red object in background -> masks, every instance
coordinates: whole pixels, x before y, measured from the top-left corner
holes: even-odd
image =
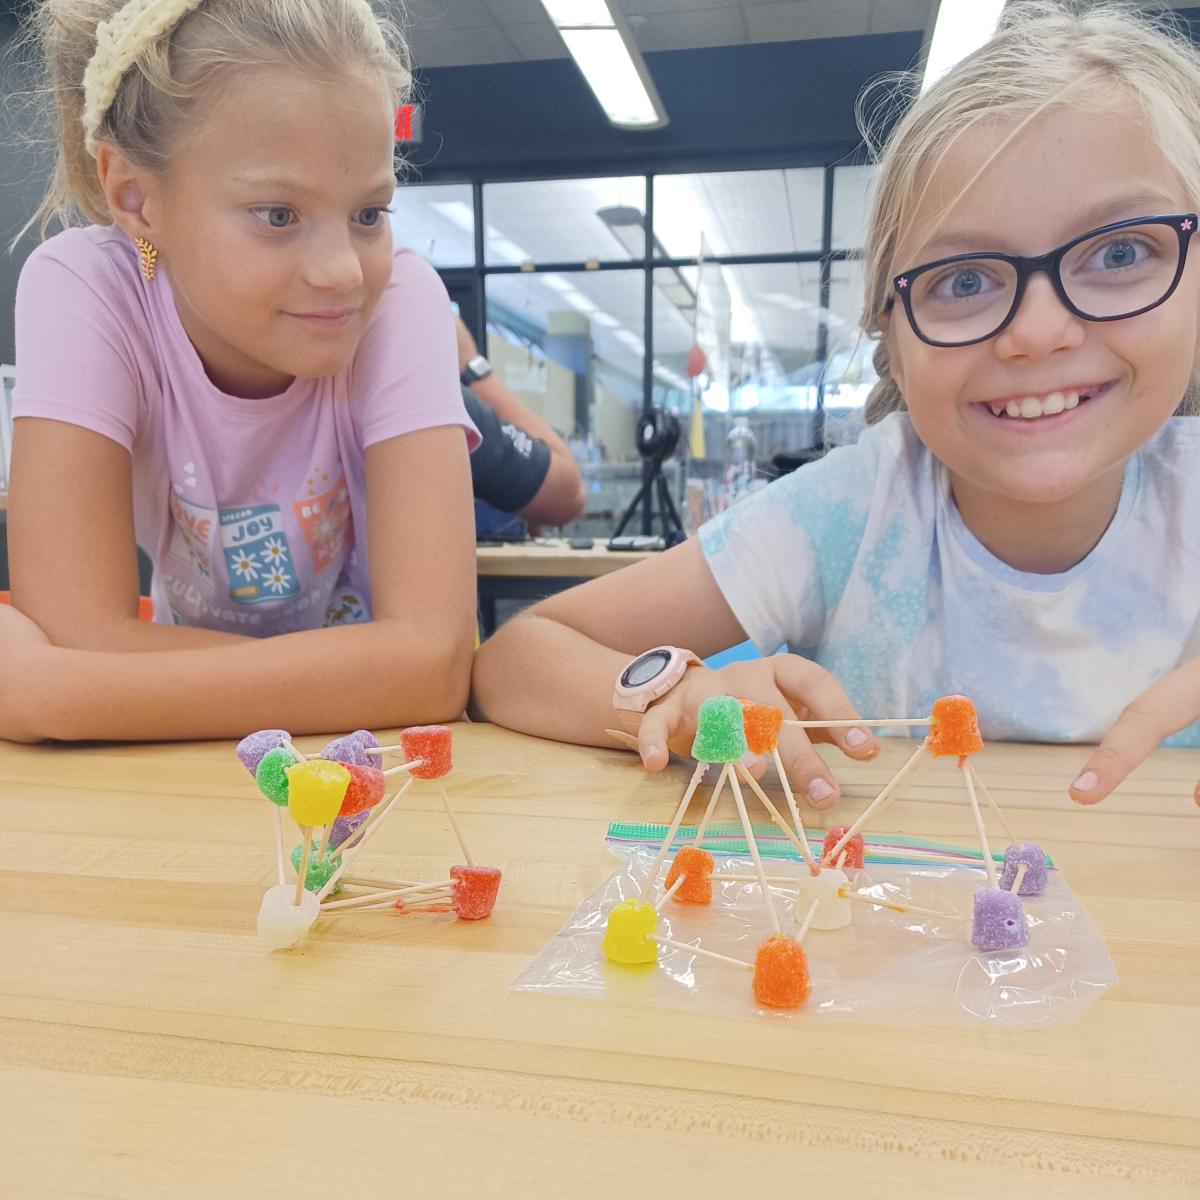
[[[396,110],[395,123],[395,141],[411,141],[413,134],[413,117],[415,105],[400,105]]]
[[[686,367],[686,373],[690,378],[695,378],[705,370],[707,363],[707,359],[703,350],[698,345],[694,345],[689,349]]]

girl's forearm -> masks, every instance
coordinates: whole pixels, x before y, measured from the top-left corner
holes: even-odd
[[[280,726],[297,733],[344,731],[361,726],[377,728],[456,719],[465,707],[472,647],[465,636],[455,643],[428,630],[393,621],[379,621],[364,625],[307,631],[265,639],[239,639],[229,644],[201,648],[130,653],[39,647],[27,699],[31,724],[41,737],[69,740],[159,740],[239,737],[255,728]]]
[[[613,748],[615,743],[603,730],[612,727],[637,728],[636,714],[618,714],[611,704],[614,682],[632,655],[605,646],[566,625],[539,615],[525,614],[510,621],[476,653],[472,679],[472,710],[485,719],[512,729],[562,741]]]

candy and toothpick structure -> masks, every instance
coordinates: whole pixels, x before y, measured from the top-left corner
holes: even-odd
[[[964,696],[946,696],[935,701],[928,717],[841,721],[786,721],[780,710],[727,696],[712,696],[700,705],[692,754],[698,762],[642,889],[643,897],[623,900],[611,910],[601,945],[610,961],[631,964],[656,962],[660,945],[754,971],[753,992],[759,1004],[770,1007],[795,1007],[806,999],[811,989],[803,940],[809,931],[841,930],[852,922],[855,904],[950,921],[965,919],[933,908],[897,902],[856,890],[846,872],[864,868],[863,828],[940,758],[956,758],[981,849],[987,884],[976,892],[970,942],[985,953],[1014,950],[1028,943],[1028,924],[1019,896],[1040,895],[1047,885],[1046,857],[1039,846],[1017,841],[969,758],[983,747],[973,703]],[[825,836],[820,857],[813,854],[779,754],[778,737],[784,723],[812,729],[849,726],[929,726],[928,734],[852,825],[831,829]],[[669,904],[711,905],[713,882],[756,882],[771,931],[752,963],[709,951],[696,941],[684,943],[657,933],[658,918]],[[701,846],[721,791],[731,788],[754,874],[715,872],[713,855]],[[799,876],[768,876],[763,864],[742,789],[743,782],[808,866]],[[722,766],[693,840],[677,850],[656,903],[649,902],[687,811],[711,764]],[[747,752],[772,759],[792,818],[790,824],[742,763]],[[981,792],[1010,839],[999,879],[978,797]],[[772,891],[793,892],[799,932],[793,938],[782,929]]]
[[[275,806],[274,834],[278,883],[263,896],[257,922],[260,938],[273,950],[296,945],[320,917],[375,911],[454,911],[460,919],[478,920],[491,914],[502,877],[498,869],[475,865],[442,781],[452,770],[452,730],[444,726],[421,726],[404,730],[398,746],[381,747],[372,733],[362,729],[330,742],[318,756],[304,756],[284,730],[261,730],[243,739],[236,748],[240,761],[254,777],[260,792]],[[350,875],[347,871],[417,780],[433,780],[466,864],[451,867],[448,879],[427,883]],[[285,807],[301,831],[302,841],[290,857],[296,873],[295,886],[286,881],[282,812]],[[382,756],[392,751],[403,752],[404,763],[381,770]],[[390,776],[402,775],[400,786],[385,800]],[[340,899],[326,899],[343,891],[348,894]]]

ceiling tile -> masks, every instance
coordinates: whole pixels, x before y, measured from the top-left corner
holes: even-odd
[[[412,55],[417,68],[433,68],[447,66],[515,61],[519,59],[518,53],[504,33],[496,27],[473,29],[412,29]]]
[[[745,9],[750,40],[754,42],[790,40],[858,35],[866,32],[869,12],[868,0],[840,0],[835,4],[826,3],[822,0],[789,0],[789,2],[750,6]]]
[[[404,26],[414,33],[424,29],[434,29],[438,30],[475,28],[487,26],[494,27],[495,22],[489,10],[490,6],[482,0],[406,0],[403,9]]]
[[[869,33],[884,33],[925,30],[933,5],[932,0],[874,0],[869,22]]]
[[[746,41],[740,10],[731,7],[705,9],[688,13],[661,13],[644,17],[633,26],[634,39],[639,49],[649,52],[738,44],[742,44]]]
[[[537,23],[506,25],[505,32],[523,59],[529,60],[567,57],[566,46],[548,19]]]

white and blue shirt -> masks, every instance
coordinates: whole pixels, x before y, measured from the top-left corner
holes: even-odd
[[[1174,417],[1127,464],[1117,512],[1098,544],[1083,560],[1062,574],[1034,574],[1013,569],[988,551],[966,527],[954,503],[947,470],[920,441],[906,415],[897,412],[865,431],[854,446],[839,448],[742,501],[704,526],[699,533],[709,567],[743,629],[765,655],[786,648],[822,664],[837,678],[863,716],[919,716],[942,694],[962,693],[974,700],[985,739],[1091,743],[1101,738],[1131,700],[1171,670],[1200,653],[1200,418]],[[1200,748],[1199,721],[1163,743]]]

